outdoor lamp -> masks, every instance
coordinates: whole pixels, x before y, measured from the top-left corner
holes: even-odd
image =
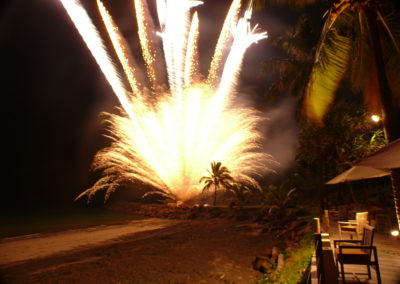
[[[380,117],[379,116],[374,114],[375,115],[371,115],[371,120],[375,122],[376,123],[380,121]]]

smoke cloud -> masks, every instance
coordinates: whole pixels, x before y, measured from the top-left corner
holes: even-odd
[[[297,139],[298,129],[295,118],[296,106],[296,101],[291,98],[286,98],[281,101],[272,107],[268,107],[265,109],[265,113],[268,119],[265,122],[263,126],[263,132],[265,136],[265,151],[270,154],[277,163],[271,164],[270,167],[275,170],[277,176],[282,176],[293,166],[295,159],[296,149],[298,138]]]

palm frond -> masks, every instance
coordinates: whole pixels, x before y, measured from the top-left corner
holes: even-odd
[[[313,60],[312,56],[310,52],[316,44],[318,40],[318,35],[315,31],[314,26],[310,17],[308,14],[302,14],[299,18],[294,28],[288,30],[282,34],[282,33],[278,36],[271,35],[272,44],[282,49],[292,60],[300,61],[304,61]]]
[[[330,9],[324,14],[328,16],[326,23],[326,26],[329,31],[334,25],[337,25],[337,20],[341,20],[345,11],[349,11],[351,9],[347,9],[350,7],[351,8],[352,3],[351,3],[347,0],[341,0],[340,2],[332,5]]]
[[[206,183],[202,190],[203,192],[209,190],[213,184],[212,181],[210,181],[206,182]]]
[[[303,95],[305,86],[306,86],[312,66],[311,61],[300,61],[289,59],[276,59],[271,66],[267,72],[271,72],[274,68],[279,74],[278,79],[270,85],[267,91],[265,96],[268,101],[273,101],[279,93],[284,92],[288,92],[292,97],[299,98]],[[267,69],[267,66],[264,67]]]
[[[387,6],[389,7],[383,7],[382,11],[377,10],[378,19],[382,24],[386,32],[390,38],[391,42],[395,48],[398,55],[400,55],[400,36],[399,38],[400,32],[400,12],[397,8],[396,10],[392,5]]]
[[[296,190],[296,188],[292,188],[287,194],[288,199]]]
[[[382,41],[383,53],[388,78],[391,89],[395,96],[394,104],[400,105],[400,54],[399,50],[400,40],[400,13],[399,9],[389,9],[393,7],[385,7],[388,12],[382,11],[381,16],[382,14],[381,22],[384,24],[386,33],[382,34],[387,39]]]
[[[291,59],[285,58],[270,58],[270,59],[263,62],[261,67],[260,76],[265,76],[273,74],[276,72],[282,73],[291,68],[295,63],[295,61]]]
[[[400,106],[400,54],[399,50],[400,42],[400,10],[388,9],[392,7],[385,7],[386,9],[381,12],[381,14],[378,10],[379,19],[382,23],[384,30],[381,34],[381,39],[382,49],[386,72],[390,87],[391,91],[396,96],[393,102]]]
[[[344,25],[346,17],[339,17],[342,19],[337,18],[334,25],[329,29],[331,22],[328,18],[324,28],[315,62],[306,91],[305,102],[304,100],[305,113],[308,118],[320,124],[324,115],[333,101],[335,93],[338,88],[341,81],[346,72],[348,66],[352,48],[352,38],[343,33]]]
[[[211,178],[207,176],[205,176],[201,177],[201,179],[199,181],[199,183],[206,182],[210,180],[211,180]]]
[[[369,29],[366,20],[365,15],[361,9],[357,15],[357,20],[354,25],[354,39],[352,57],[352,63],[350,67],[350,79],[352,91],[355,93],[359,93],[365,89],[365,85],[370,75],[369,74],[371,64],[372,56],[371,51]]]

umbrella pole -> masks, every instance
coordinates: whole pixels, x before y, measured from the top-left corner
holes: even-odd
[[[391,174],[392,189],[394,204],[396,217],[397,219],[397,223],[400,231],[400,210],[399,206],[400,206],[399,200],[400,178],[400,169],[392,169]]]
[[[348,182],[346,182],[347,186],[348,186],[350,191],[351,197],[353,203],[358,203],[357,198],[356,198],[352,187],[350,183]]]

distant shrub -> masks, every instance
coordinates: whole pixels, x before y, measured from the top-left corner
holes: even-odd
[[[299,244],[298,246],[292,249],[288,250],[284,252],[285,259],[285,263],[282,269],[279,273],[268,272],[263,275],[255,280],[254,284],[263,284],[280,283],[287,284],[302,283],[306,283],[307,273],[313,252],[313,247],[312,234],[307,234]]]

